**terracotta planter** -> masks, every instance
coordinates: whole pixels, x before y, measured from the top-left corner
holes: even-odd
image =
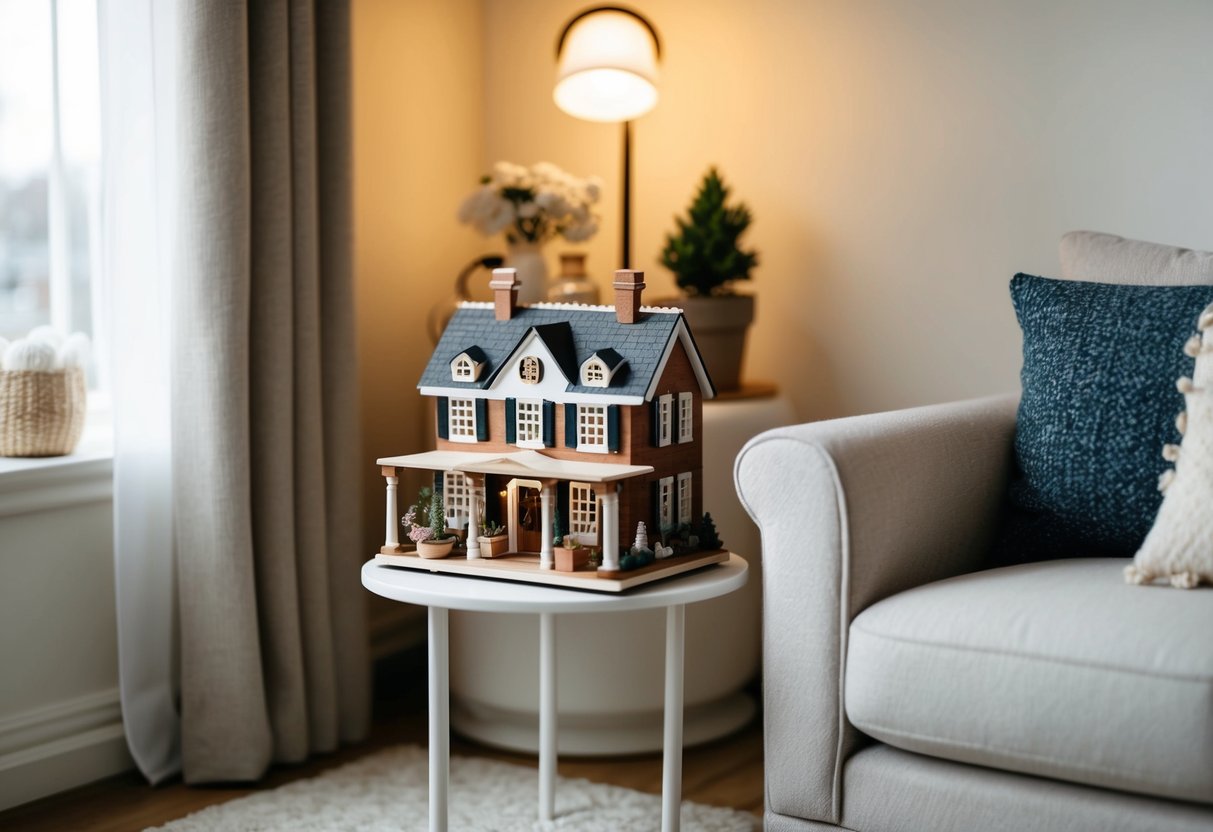
[[[508,535],[504,534],[490,537],[482,536],[478,538],[480,546],[480,556],[487,558],[496,557],[507,553],[508,549]]]
[[[449,555],[454,545],[456,538],[452,536],[435,542],[429,541],[422,541],[417,544],[417,552],[419,556],[425,559],[438,559],[443,558]]]
[[[587,545],[575,548],[557,546],[552,548],[554,553],[554,567],[556,571],[572,572],[584,569],[588,566],[590,549]]]
[[[683,309],[695,340],[713,383],[718,391],[737,390],[740,386],[740,377],[748,328],[754,319],[754,297],[746,294],[716,297],[690,297],[668,298],[656,301],[656,305],[675,306]]]

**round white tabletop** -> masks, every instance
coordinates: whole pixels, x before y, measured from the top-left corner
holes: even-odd
[[[575,590],[515,582],[426,572],[377,564],[372,560],[363,564],[361,577],[364,587],[374,593],[393,600],[440,608],[470,611],[509,613],[580,613],[625,611],[684,605],[724,595],[741,587],[746,583],[748,566],[745,559],[731,553],[727,562],[618,593]]]

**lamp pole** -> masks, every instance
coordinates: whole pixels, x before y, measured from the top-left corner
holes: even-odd
[[[632,120],[622,122],[623,133],[622,164],[622,204],[620,268],[631,269],[631,157],[632,135]]]

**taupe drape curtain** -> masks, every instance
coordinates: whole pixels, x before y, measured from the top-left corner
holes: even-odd
[[[359,580],[358,438],[351,257],[351,172],[349,11],[347,2],[267,0],[184,3],[180,13],[178,241],[173,299],[173,484],[180,626],[182,758],[188,782],[254,779],[273,761],[295,761],[364,736],[368,728],[369,680],[364,603]]]

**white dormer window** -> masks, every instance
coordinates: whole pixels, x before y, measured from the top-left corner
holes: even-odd
[[[582,371],[582,382],[585,386],[606,387],[607,385],[605,368],[601,362],[594,359],[587,361]]]
[[[453,381],[466,383],[478,381],[485,365],[486,357],[479,348],[472,348],[455,356],[450,363],[451,377]]]
[[[474,374],[474,366],[470,359],[465,357],[461,357],[456,359],[452,366],[452,378],[456,381],[472,381]]]
[[[535,384],[539,383],[542,377],[542,365],[539,358],[532,356],[525,356],[522,360],[519,366],[519,376],[522,382],[528,384]]]

